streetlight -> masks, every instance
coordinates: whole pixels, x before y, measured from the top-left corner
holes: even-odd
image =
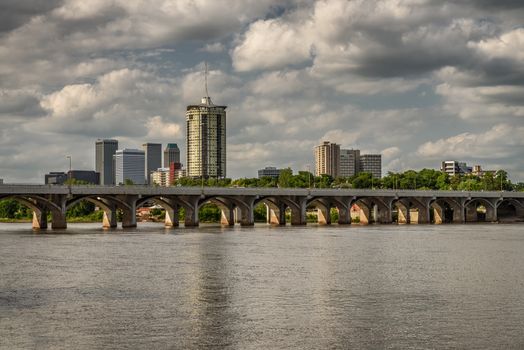
[[[69,155],[65,157],[69,160],[69,165],[68,180],[69,194],[71,194],[72,176],[72,157]]]
[[[308,178],[308,187],[310,190],[311,186],[311,179],[310,164],[307,164]]]

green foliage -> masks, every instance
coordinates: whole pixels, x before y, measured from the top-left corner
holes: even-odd
[[[261,203],[254,208],[254,218],[256,222],[266,222],[267,218],[267,210],[265,204]]]
[[[81,201],[70,208],[69,208],[66,214],[67,218],[88,216],[94,212],[95,210],[95,206],[92,202],[86,201]]]
[[[291,179],[293,176],[291,168],[281,169],[278,179],[278,187],[283,188],[291,187],[290,185]]]
[[[182,177],[174,181],[173,185],[177,186],[194,187],[204,186],[205,187],[229,187],[231,184],[231,179],[227,178],[221,179],[210,178],[208,179],[196,178],[186,177]]]
[[[199,219],[201,222],[205,222],[212,223],[220,222],[221,214],[221,210],[219,209],[217,205],[209,203],[210,204],[204,204],[199,211]]]
[[[28,219],[32,217],[32,210],[17,201],[13,199],[5,199],[0,201],[0,218],[9,219]]]
[[[134,182],[130,179],[126,178],[124,181],[124,185],[128,186],[129,185],[134,185]]]

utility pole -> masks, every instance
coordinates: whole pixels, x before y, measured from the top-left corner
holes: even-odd
[[[72,187],[71,189],[72,183],[72,157],[69,155],[65,157],[68,159],[69,159],[69,166],[68,179],[68,183],[69,195],[73,194],[72,193]]]

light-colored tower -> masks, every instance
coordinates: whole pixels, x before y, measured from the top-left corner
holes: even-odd
[[[323,174],[332,176],[334,178],[339,176],[340,168],[340,145],[328,141],[324,141],[322,144],[315,147],[315,160],[316,164],[315,171],[315,175],[318,176],[323,175]]]
[[[121,150],[117,150],[115,156],[116,184],[125,184],[127,179],[136,185],[141,185],[145,184],[144,170],[145,168],[145,153],[143,150],[133,149],[125,149]]]
[[[206,66],[206,96],[201,99],[201,103],[187,106],[186,117],[186,128],[187,176],[195,178],[226,178],[226,110],[227,106],[221,106],[213,104],[207,92],[207,64]]]
[[[99,181],[99,185],[111,185],[115,184],[115,172],[114,167],[113,158],[118,148],[118,141],[113,139],[97,139],[95,147],[95,171],[100,174]]]
[[[158,143],[143,143],[143,149],[145,153],[145,170],[144,177],[145,175],[146,184],[152,184],[151,179],[151,173],[162,167],[162,145]]]

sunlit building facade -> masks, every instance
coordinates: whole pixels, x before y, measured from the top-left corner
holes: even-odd
[[[187,176],[195,178],[226,178],[226,110],[227,106],[220,106],[212,104],[211,97],[203,97],[200,104],[192,105],[187,106],[186,117],[186,128]]]

